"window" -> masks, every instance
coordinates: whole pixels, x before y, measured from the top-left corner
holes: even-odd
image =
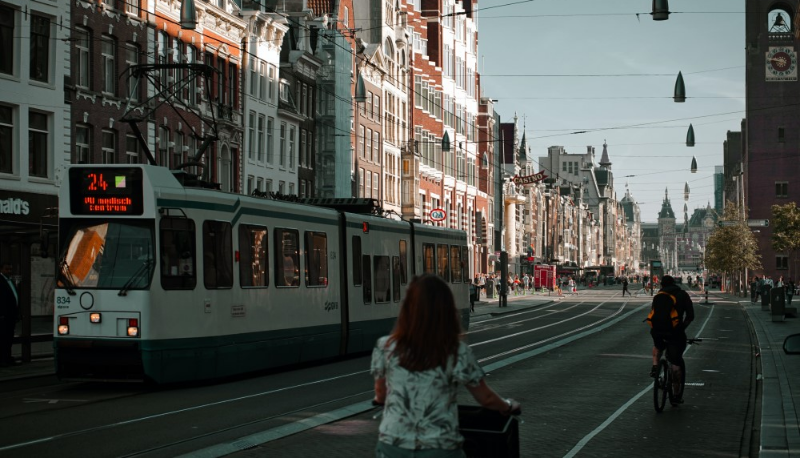
[[[377,162],[379,162],[379,149],[380,139],[379,135],[380,135],[378,130],[377,130],[373,132],[373,144],[372,161]]]
[[[447,282],[450,282],[449,273],[449,267],[448,246],[443,244],[437,244],[437,275],[438,275]]]
[[[789,257],[786,255],[776,255],[776,269],[781,270],[788,270],[789,268]]]
[[[379,177],[378,173],[374,172],[373,173],[373,191],[372,196],[375,200],[380,198],[379,191]]]
[[[102,36],[101,41],[101,53],[102,83],[102,91],[109,94],[116,94],[116,41],[113,37],[107,36]]]
[[[299,234],[297,230],[283,229],[275,228],[275,273],[276,277],[275,282],[277,287],[299,287],[299,282],[300,267],[299,258]]]
[[[139,164],[139,145],[137,137],[132,135],[126,135],[126,155],[128,164]]]
[[[270,64],[268,68],[268,98],[270,102],[274,101],[275,95],[275,88],[276,70],[274,65]]]
[[[353,269],[352,273],[353,281],[354,286],[358,286],[362,284],[362,269],[361,264],[362,258],[361,238],[358,236],[352,236],[352,243],[351,247],[352,251]]]
[[[49,142],[49,117],[45,113],[29,111],[29,174],[34,177],[48,178],[49,164],[48,165]]]
[[[84,164],[91,163],[91,127],[86,125],[76,125],[74,144],[75,146],[75,154],[73,161],[78,164]]]
[[[73,41],[75,44],[75,59],[73,63],[75,70],[75,85],[82,88],[90,88],[90,57],[91,31],[78,27],[73,30]]]
[[[365,159],[365,141],[366,129],[364,125],[359,125],[358,145],[359,155],[360,159]]]
[[[50,58],[49,54],[50,40],[50,19],[41,16],[31,15],[30,62],[30,79],[47,83],[49,80],[49,64]]]
[[[407,282],[408,265],[407,244],[407,240],[399,240],[400,270],[400,282],[405,285]]]
[[[281,79],[279,85],[279,97],[280,101],[289,103],[290,93],[291,89],[290,84],[287,80]]]
[[[0,105],[0,173],[14,174],[13,138],[14,127],[13,118],[13,108]]]
[[[139,10],[139,0],[124,0],[125,6],[125,11],[130,14],[136,16],[138,16]]]
[[[423,263],[424,261],[423,270],[424,273],[435,273],[436,269],[435,250],[434,244],[423,244]]]
[[[396,256],[392,256],[392,263],[393,271],[392,275],[393,291],[393,302],[399,302],[401,294],[401,269],[400,258]]]
[[[375,303],[386,303],[390,301],[391,296],[390,269],[390,258],[387,256],[378,256],[378,255],[373,258],[374,267],[375,289]]]
[[[372,196],[372,173],[369,171],[365,171],[364,193],[363,197],[367,198],[371,198]]]
[[[248,158],[252,160],[254,159],[254,152],[257,148],[255,141],[255,121],[256,115],[254,111],[250,111],[248,118],[248,139],[249,145],[248,154]]]
[[[363,288],[363,301],[366,305],[372,303],[372,283],[371,266],[370,255],[362,255],[362,264]]]
[[[274,159],[274,150],[273,146],[274,140],[273,133],[274,119],[268,116],[267,121],[267,125],[266,132],[267,136],[266,149],[266,162],[272,164]]]
[[[788,195],[788,182],[775,182],[776,197],[779,198],[786,198]]]
[[[298,162],[299,166],[305,167],[309,167],[309,165],[305,158],[306,154],[306,129],[300,129],[299,136],[299,158]]]
[[[373,160],[373,158],[371,157],[373,149],[372,146],[373,133],[372,129],[367,128],[366,132],[365,141],[365,159]]]
[[[126,43],[125,50],[126,69],[139,64],[139,48],[137,44],[133,43]],[[124,80],[130,85],[127,89],[127,94],[124,95],[128,97],[133,101],[138,101],[140,88],[136,86],[136,82],[134,78]],[[191,91],[188,97],[192,97]]]
[[[109,130],[102,130],[102,143],[101,150],[102,160],[102,164],[112,164],[116,163],[115,155],[116,147],[116,132]]]
[[[188,289],[194,289],[196,284],[195,241],[195,228],[194,221],[186,218],[179,218],[165,217],[160,220],[160,258],[161,284],[165,290]]]
[[[15,38],[15,18],[16,14],[14,10],[8,7],[0,5],[0,43],[4,43],[0,48],[0,73],[14,75],[14,60],[16,47],[18,42]]]
[[[326,233],[318,232],[305,232],[305,258],[306,262],[305,277],[306,286],[324,287],[328,287],[327,238]]]
[[[268,270],[268,235],[267,228],[259,226],[245,225],[239,225],[239,232],[240,272],[240,287],[265,287],[269,285]]]
[[[461,283],[463,277],[462,272],[462,268],[461,251],[459,246],[450,246],[450,252],[451,268],[450,275],[453,283]]]
[[[461,247],[462,254],[461,261],[462,265],[463,283],[469,283],[471,282],[469,270],[469,255],[468,249],[465,245]]]
[[[181,164],[185,163],[187,159],[184,150],[183,152],[184,140],[184,134],[179,131],[175,131],[174,136],[174,145],[175,146],[171,147],[172,153],[172,169],[178,169]]]
[[[359,188],[358,197],[363,198],[365,197],[365,172],[364,168],[359,168]]]
[[[263,114],[259,114],[258,119],[258,134],[256,152],[257,150],[257,159],[260,163],[264,161],[264,154],[265,132],[264,133],[265,125],[265,117]]]
[[[288,148],[289,168],[294,170],[295,164],[295,126],[289,126],[289,135]]]
[[[233,258],[232,253],[231,225],[229,222],[209,221],[204,221],[203,226],[203,250],[204,284],[207,289],[231,288],[233,286],[232,265]]]
[[[280,126],[279,137],[279,166],[285,166],[286,162],[286,127],[287,127],[285,122],[281,122]]]
[[[166,167],[168,166],[169,157],[168,156],[168,144],[170,135],[168,131],[170,130],[163,126],[159,128],[158,155],[157,161],[159,165]]]

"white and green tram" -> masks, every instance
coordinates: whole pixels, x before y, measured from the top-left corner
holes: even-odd
[[[213,379],[369,351],[377,338],[391,331],[410,278],[419,273],[433,272],[450,282],[466,330],[469,323],[469,280],[466,232],[381,217],[370,211],[376,202],[362,199],[308,199],[305,203],[220,192],[163,167],[147,165],[71,166],[59,198],[59,239],[61,251],[55,300],[54,343],[57,373],[63,379],[144,381],[162,383]]]

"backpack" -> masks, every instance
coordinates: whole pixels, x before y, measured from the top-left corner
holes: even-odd
[[[675,307],[677,301],[675,296],[663,291],[659,291],[654,297],[651,310],[645,321],[649,322],[652,328],[657,331],[670,332],[679,326],[679,314]]]

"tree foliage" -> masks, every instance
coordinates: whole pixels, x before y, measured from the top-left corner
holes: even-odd
[[[772,234],[772,246],[775,251],[780,252],[790,252],[799,248],[799,209],[796,203],[792,202],[784,205],[774,205],[771,207],[772,213],[771,225],[773,229]]]
[[[774,205],[771,207],[772,213],[771,225],[773,230],[771,239],[772,247],[776,252],[786,252],[788,255],[790,277],[794,278],[796,273],[797,264],[794,256],[799,247],[799,208],[794,201],[784,205]]]
[[[746,268],[753,270],[762,269],[757,241],[751,230],[742,216],[739,208],[735,202],[727,201],[721,221],[732,222],[737,222],[730,226],[720,226],[714,229],[707,243],[704,260],[707,269],[714,272],[737,272]]]

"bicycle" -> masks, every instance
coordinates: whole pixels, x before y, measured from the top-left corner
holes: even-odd
[[[681,371],[680,381],[674,381],[675,377],[673,366],[667,359],[667,350],[663,351],[658,365],[659,369],[657,373],[654,377],[654,407],[657,412],[662,412],[665,406],[666,400],[670,400],[671,406],[675,407],[679,405],[683,399],[683,394],[685,386],[686,374],[686,367],[683,359],[679,366]],[[703,340],[698,338],[687,339],[687,345],[700,344]],[[674,384],[678,384],[678,394],[674,393]]]

